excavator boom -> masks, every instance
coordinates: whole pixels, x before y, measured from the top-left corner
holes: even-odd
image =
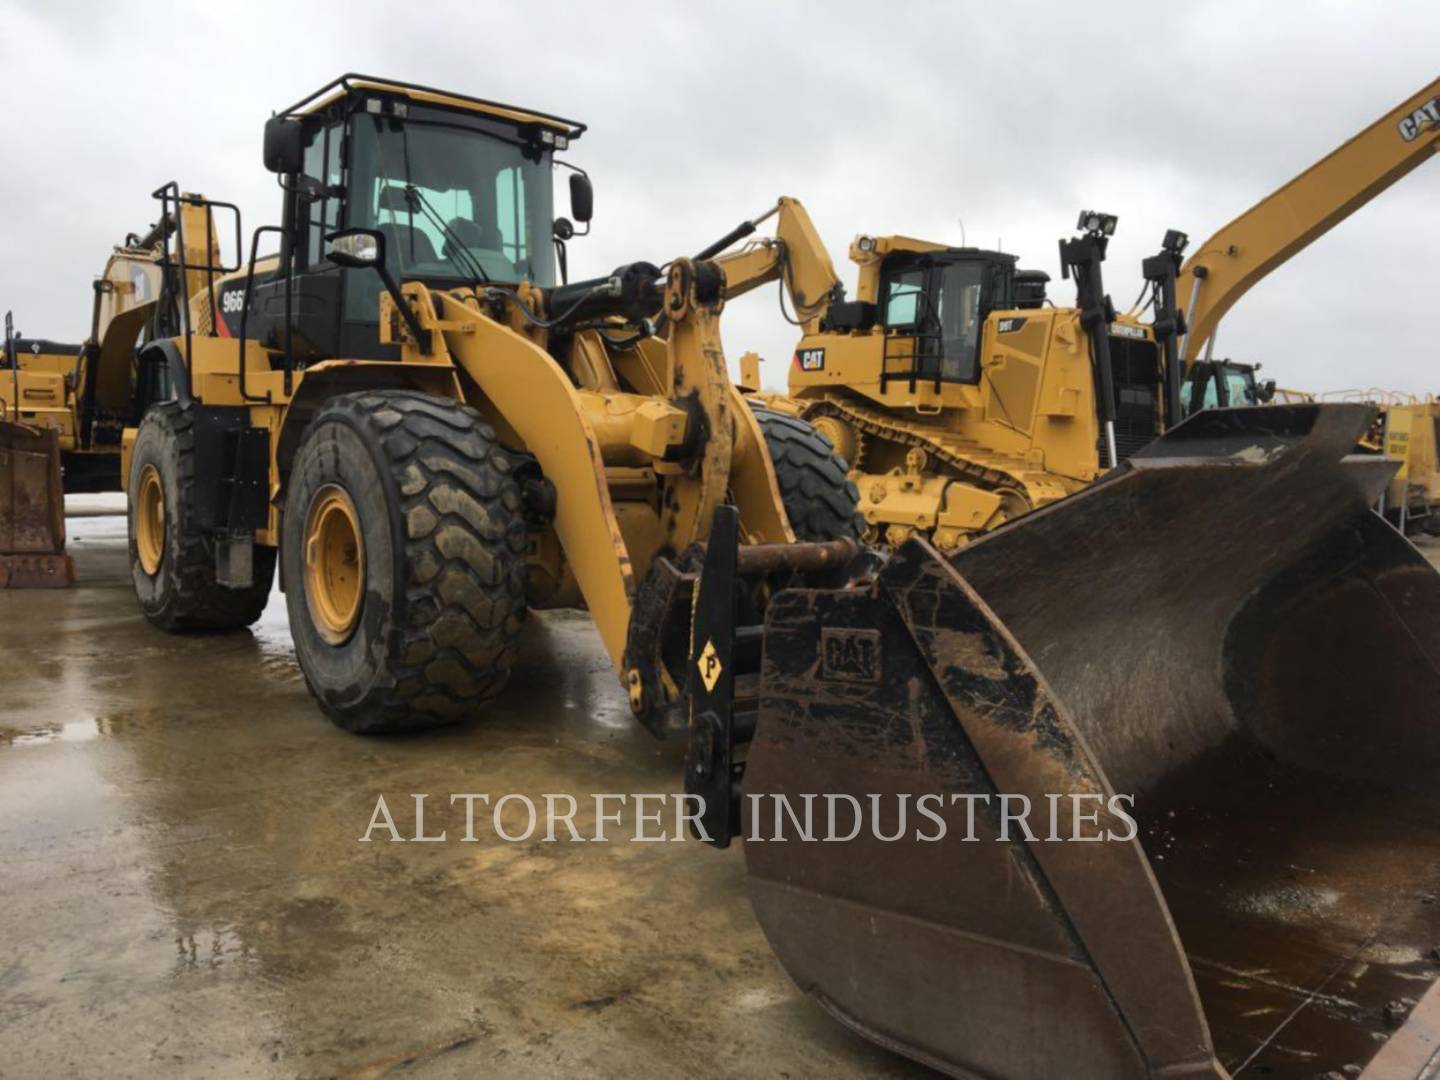
[[[1181,270],[1178,282],[1179,301],[1186,306],[1188,330],[1182,345],[1184,360],[1193,360],[1212,337],[1221,318],[1259,280],[1431,157],[1440,147],[1440,81],[1439,77],[1214,234],[1189,257]]]
[[[700,259],[708,258],[751,234],[772,216],[776,218],[773,236],[748,244],[739,250],[715,259],[725,272],[725,299],[732,299],[773,281],[782,280],[794,306],[796,318],[808,333],[814,333],[831,302],[843,296],[843,288],[830,256],[805,208],[797,199],[781,196],[774,206],[756,218],[742,224],[701,253]]]

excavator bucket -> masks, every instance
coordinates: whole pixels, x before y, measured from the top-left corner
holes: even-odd
[[[1440,574],[1369,508],[1389,475],[1385,464],[1349,455],[1372,415],[1365,406],[1300,405],[1202,412],[1090,488],[992,533],[948,559],[912,540],[867,585],[780,592],[766,613],[758,721],[745,768],[742,827],[754,909],[784,967],[834,1016],[872,1040],[954,1075],[996,1077],[1431,1077],[1440,1062],[1440,611]]]
[[[75,580],[73,562],[65,552],[65,528],[59,445],[55,431],[0,420],[0,588],[44,588],[72,586]]]

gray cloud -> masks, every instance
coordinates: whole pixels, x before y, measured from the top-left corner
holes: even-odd
[[[167,179],[243,206],[248,229],[279,216],[278,193],[259,163],[260,128],[266,115],[346,69],[389,75],[578,117],[592,126],[570,155],[596,178],[598,217],[593,235],[571,249],[575,274],[599,274],[624,261],[690,253],[783,193],[803,199],[840,264],[853,234],[898,232],[959,244],[1002,245],[1058,278],[1055,247],[1083,204],[1121,215],[1106,278],[1119,306],[1139,290],[1139,263],[1169,226],[1204,237],[1432,78],[1440,10],[1434,3],[1344,4],[1029,4],[1004,7],[937,3],[657,5],[152,4],[137,6],[10,2],[0,7],[0,101],[5,102],[5,168],[0,169],[0,300],[27,333],[66,339],[85,334],[91,281],[115,241],[155,219],[149,192]],[[1255,288],[1220,328],[1219,353],[1263,362],[1281,384],[1322,390],[1373,385],[1413,391],[1440,390],[1426,318],[1440,282],[1433,237],[1437,169],[1425,165]],[[766,381],[781,383],[795,339],[769,289],[731,305],[723,329],[731,360],[750,347],[770,358]],[[1068,303],[1070,287],[1057,281],[1051,295]]]

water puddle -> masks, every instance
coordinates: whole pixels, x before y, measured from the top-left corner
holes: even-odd
[[[108,722],[102,718],[93,717],[22,731],[0,727],[0,744],[18,747],[43,745],[55,742],[81,743],[91,741],[108,732]]]

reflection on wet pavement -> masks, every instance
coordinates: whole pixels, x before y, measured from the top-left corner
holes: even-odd
[[[85,516],[67,522],[82,586],[68,591],[0,592],[0,1008],[0,1074],[7,1076],[374,1075],[421,1070],[427,1075],[919,1075],[919,1071],[848,1034],[795,991],[771,956],[748,907],[739,852],[718,853],[695,843],[593,843],[501,842],[487,825],[465,843],[463,807],[445,805],[451,793],[573,793],[580,832],[594,832],[590,793],[676,792],[682,747],[660,745],[638,729],[587,617],[567,612],[533,618],[511,689],[490,713],[467,726],[413,738],[360,739],[333,728],[312,705],[292,655],[278,593],[253,633],[165,636],[140,619],[128,582],[123,517]],[[382,794],[404,834],[414,823],[413,793],[429,793],[426,831],[448,830],[448,843],[358,843]]]

